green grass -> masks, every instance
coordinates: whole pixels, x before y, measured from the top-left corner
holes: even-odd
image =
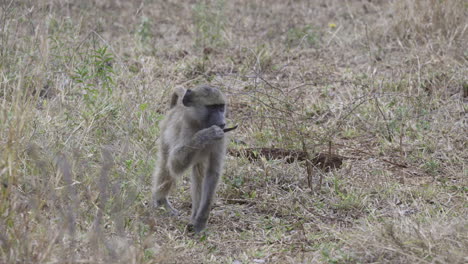
[[[21,0],[0,2],[0,263],[466,263],[468,245],[467,226],[466,112],[468,64],[465,47],[468,6],[462,0],[444,1],[423,0],[367,1],[291,1],[200,1],[190,4],[162,1],[101,1],[69,3]],[[328,172],[308,167],[306,163],[228,156],[206,234],[195,236],[187,230],[191,202],[188,176],[180,179],[170,199],[183,214],[175,219],[151,208],[151,176],[155,165],[160,122],[166,112],[171,91],[177,84],[189,88],[204,83],[218,85],[227,94],[229,102],[228,124],[239,124],[229,148],[259,147],[292,148],[314,153],[331,151],[344,157],[342,168]],[[308,187],[310,176],[313,190]]]

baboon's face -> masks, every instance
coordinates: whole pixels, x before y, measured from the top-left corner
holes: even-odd
[[[187,112],[190,121],[197,124],[201,129],[210,127],[215,124],[221,128],[225,128],[225,114],[226,108],[224,95],[215,87],[207,86],[196,87],[194,90],[187,90],[182,101],[184,105],[189,108]]]

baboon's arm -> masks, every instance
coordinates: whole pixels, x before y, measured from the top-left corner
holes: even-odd
[[[175,147],[169,154],[169,167],[171,171],[176,174],[181,174],[191,165],[193,160],[197,153],[215,140],[219,140],[223,138],[224,134],[223,130],[215,125],[208,128],[199,131],[189,140]]]
[[[168,162],[169,162],[169,168],[172,173],[177,174],[177,175],[182,173],[191,165],[194,155],[197,151],[197,149],[192,147],[188,145],[183,145],[175,147],[171,152],[170,155]]]

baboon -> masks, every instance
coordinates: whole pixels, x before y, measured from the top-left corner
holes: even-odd
[[[160,126],[160,145],[157,166],[153,175],[153,202],[156,207],[163,207],[174,215],[178,215],[178,211],[173,208],[167,197],[171,188],[175,185],[176,178],[191,166],[191,189],[192,203],[191,224],[197,234],[205,228],[209,215],[214,194],[222,171],[226,149],[226,141],[225,132],[237,128],[224,129],[225,123],[226,100],[224,95],[217,87],[202,85],[192,90],[180,88],[176,89],[172,96],[170,104],[170,110]]]

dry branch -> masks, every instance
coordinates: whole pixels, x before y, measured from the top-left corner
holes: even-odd
[[[300,150],[289,149],[273,148],[246,148],[242,149],[229,149],[228,152],[231,155],[237,157],[245,157],[252,161],[257,160],[263,157],[268,160],[272,160],[283,159],[288,163],[292,163],[298,161],[304,161],[308,160],[307,155],[304,151]],[[344,157],[335,154],[323,153],[316,153],[309,161],[316,167],[328,171],[331,169],[337,169],[341,167]]]

